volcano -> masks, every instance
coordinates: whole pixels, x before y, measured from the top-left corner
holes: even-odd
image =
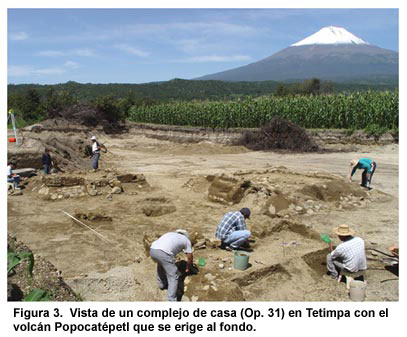
[[[264,81],[268,80],[285,81],[309,79],[314,77],[324,80],[340,81],[377,80],[398,80],[398,52],[372,45],[341,27],[328,26],[300,41],[268,57],[248,65],[200,77],[194,80],[246,81]]]

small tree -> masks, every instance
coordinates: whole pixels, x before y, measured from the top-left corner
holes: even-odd
[[[277,86],[275,93],[273,95],[281,97],[286,96],[290,94],[288,87],[281,83]]]
[[[117,101],[113,96],[109,95],[107,96],[103,96],[97,99],[94,104],[101,116],[101,119],[105,119],[110,122],[115,123],[121,120],[123,117],[121,110]]]

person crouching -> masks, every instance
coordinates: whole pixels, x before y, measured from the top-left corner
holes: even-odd
[[[251,235],[251,233],[247,228],[245,220],[250,218],[251,213],[249,208],[243,208],[239,211],[229,212],[224,215],[217,227],[215,235],[217,238],[221,240],[221,248],[228,250],[238,250],[253,251],[249,246],[248,240]]]
[[[343,224],[338,227],[334,228],[333,231],[338,237],[341,242],[334,250],[331,242],[330,245],[331,252],[327,255],[326,259],[328,274],[334,279],[338,279],[341,271],[345,270],[352,273],[367,269],[367,265],[365,251],[365,245],[364,240],[359,237],[354,237],[354,231],[347,224]]]

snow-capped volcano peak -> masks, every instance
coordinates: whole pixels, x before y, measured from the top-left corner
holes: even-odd
[[[317,32],[302,40],[298,42],[291,45],[292,46],[296,46],[318,44],[368,44],[367,42],[356,36],[351,33],[342,27],[329,26],[323,28]]]

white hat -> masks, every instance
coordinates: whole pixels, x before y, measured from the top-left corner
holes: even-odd
[[[357,159],[353,159],[352,161],[351,159],[350,165],[351,167],[355,167],[359,162],[359,160]]]
[[[96,140],[96,138],[97,137],[93,136],[92,135],[91,140]]]
[[[349,236],[354,234],[355,233],[353,229],[352,229],[348,226],[349,225],[343,224],[339,226],[334,228],[333,231],[336,234],[340,236]]]
[[[177,233],[181,234],[185,236],[189,239],[189,235],[187,231],[182,229],[177,229],[176,232]]]

